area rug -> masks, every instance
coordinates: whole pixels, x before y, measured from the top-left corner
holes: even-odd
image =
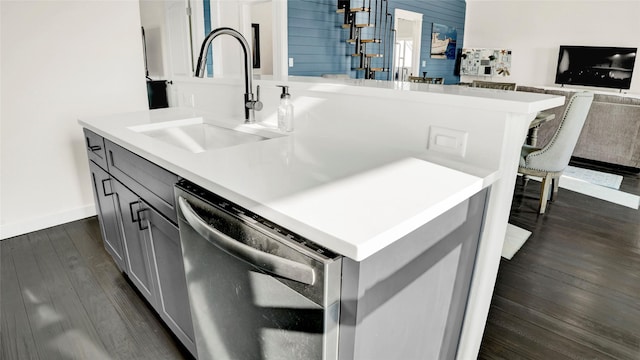
[[[615,189],[619,189],[623,179],[623,177],[619,175],[611,174],[593,170],[580,168],[572,166],[568,166],[563,173],[563,177],[568,177],[573,179],[580,180],[590,183],[590,184],[602,186]]]
[[[560,179],[559,187],[599,199],[637,210],[640,206],[640,197],[638,196],[607,187],[592,184],[583,180],[577,179],[563,175]]]
[[[622,180],[622,176],[591,170],[573,167],[569,166],[563,173],[559,182],[559,187],[623,206],[635,209],[640,209],[640,198],[639,196],[623,192],[618,190]],[[531,176],[530,179],[541,182],[541,178]]]
[[[507,260],[511,260],[516,253],[524,244],[530,236],[531,232],[516,226],[508,223],[507,225],[507,229],[503,246],[501,256]]]
[[[623,192],[618,190],[623,179],[622,176],[586,169],[569,166],[563,173],[560,179],[559,187],[572,191],[627,207],[638,210],[640,207],[640,197],[635,195]],[[530,237],[531,232],[511,224],[507,224],[507,229],[502,250],[502,257],[511,261],[511,259]],[[541,181],[541,178],[530,177],[532,180]]]

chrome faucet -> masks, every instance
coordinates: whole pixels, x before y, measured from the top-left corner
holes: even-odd
[[[207,36],[203,42],[201,48],[196,68],[194,75],[198,77],[203,77],[207,58],[207,52],[212,42],[217,36],[225,34],[233,37],[239,41],[244,53],[245,76],[244,80],[245,86],[244,103],[245,119],[245,123],[255,123],[255,111],[260,111],[264,105],[260,101],[260,93],[259,86],[257,86],[255,100],[252,90],[252,79],[253,79],[251,50],[245,38],[237,31],[231,28],[226,27],[222,27],[212,30]]]

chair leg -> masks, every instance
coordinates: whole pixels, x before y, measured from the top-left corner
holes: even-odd
[[[554,202],[553,201],[557,198],[557,196],[559,185],[559,180],[560,176],[557,176],[553,177],[553,190],[550,197],[550,201]]]
[[[549,200],[550,191],[553,179],[552,174],[548,174],[542,179],[541,190],[539,208],[539,212],[540,214],[544,214],[546,209],[548,198]]]

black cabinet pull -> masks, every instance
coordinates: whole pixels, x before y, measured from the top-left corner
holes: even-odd
[[[91,142],[89,137],[86,137],[86,143],[89,149],[93,152],[100,150],[101,150],[101,146],[97,145],[90,145],[90,141]]]
[[[142,208],[138,210],[137,209],[136,215],[138,222],[138,227],[140,231],[144,231],[144,230],[148,229],[148,225],[145,224],[143,228],[143,222],[141,217],[140,214],[148,210],[149,209]]]
[[[102,180],[102,184],[103,192],[104,196],[110,196],[114,194],[114,193],[115,192],[111,191],[108,193],[107,193],[105,185],[105,182],[112,180],[109,178]]]
[[[134,224],[135,223],[139,221],[139,218],[134,218],[134,214],[133,205],[135,204],[139,204],[139,201],[129,202],[129,206],[131,218],[131,220]]]
[[[113,152],[110,150],[108,150],[108,158],[109,164],[110,166],[114,166],[114,161]]]

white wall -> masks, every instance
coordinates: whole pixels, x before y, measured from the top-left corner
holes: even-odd
[[[559,45],[580,45],[603,46],[640,47],[640,1],[636,0],[579,1],[573,0],[541,1],[511,0],[496,1],[488,0],[467,0],[467,6],[465,26],[465,48],[507,48],[513,50],[512,75],[508,77],[494,76],[492,80],[515,82],[522,85],[535,85],[550,86],[554,84]],[[636,61],[634,75],[629,93],[640,94],[640,61]],[[460,81],[471,81],[474,77],[464,76]]]
[[[95,211],[82,132],[77,122],[77,118],[127,111],[148,109],[147,104],[140,27],[140,14],[137,0],[109,1],[4,1],[0,2],[1,16],[1,124],[0,159],[1,163],[0,184],[0,237],[5,238],[92,215]]]
[[[168,73],[168,65],[165,59],[168,56],[165,44],[166,40],[165,17],[165,4],[163,1],[139,0],[141,24],[145,28],[146,44],[147,64],[149,72],[149,76],[153,79],[165,79]]]
[[[237,40],[229,36],[219,36],[211,43],[214,59],[214,76],[217,78],[242,78],[244,70],[244,58],[241,46]],[[212,0],[211,5],[212,29],[220,27],[228,27],[238,30],[246,39],[250,39],[250,18],[243,19],[242,7],[243,3],[247,8],[249,5],[241,2],[221,0]],[[196,46],[200,48],[200,43]]]

